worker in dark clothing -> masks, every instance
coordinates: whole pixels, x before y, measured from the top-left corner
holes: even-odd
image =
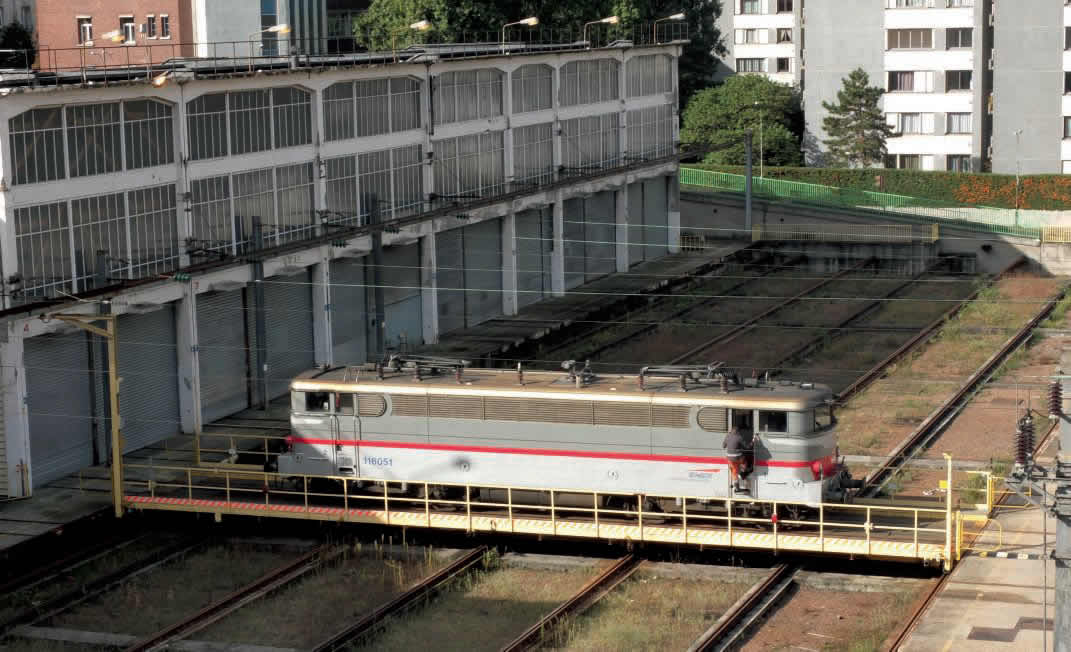
[[[748,459],[747,453],[751,447],[742,429],[738,426],[734,426],[724,439],[723,443],[736,492],[744,492],[748,490],[742,476],[749,472]]]

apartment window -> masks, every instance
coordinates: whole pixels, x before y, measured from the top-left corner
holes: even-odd
[[[969,134],[972,130],[972,115],[969,113],[949,113],[947,117],[947,131],[951,134]]]
[[[160,17],[160,38],[167,39],[171,37],[170,24],[169,15],[163,13]]]
[[[759,29],[739,29],[735,31],[735,44],[757,44],[761,42]],[[766,30],[761,30],[763,33]]]
[[[761,73],[766,71],[766,60],[762,58],[743,58],[736,60],[737,68],[737,73]]]
[[[921,169],[921,156],[916,154],[903,154],[890,157],[893,164],[887,167],[892,167],[896,169]]]
[[[78,43],[81,45],[85,45],[92,44],[93,38],[92,17],[80,17],[77,19],[78,33]]]
[[[948,49],[961,48],[969,48],[973,46],[973,28],[950,28],[946,30],[946,44]]]
[[[903,134],[918,134],[922,133],[922,115],[919,113],[901,113],[899,116],[898,127],[898,131]]]
[[[932,29],[894,29],[888,31],[888,49],[932,49]]]
[[[1071,137],[1071,116],[1065,116],[1063,119],[1063,138],[1067,139]]]
[[[4,8],[0,6],[0,25],[4,25],[6,24],[5,17]]]
[[[969,155],[949,155],[947,158],[946,170],[952,172],[971,172],[971,161]]]
[[[778,28],[777,33],[777,43],[792,43],[793,39],[792,28]]]
[[[1065,76],[1064,93],[1071,93],[1071,72],[1065,72]]]
[[[915,73],[912,71],[895,71],[887,73],[889,81],[888,86],[889,91],[894,92],[910,92],[915,90]]]
[[[761,14],[761,4],[760,0],[740,0],[740,14]]]
[[[793,0],[777,0],[777,9],[778,13],[787,13],[793,11]]]
[[[146,17],[146,34],[147,38],[152,39],[157,38],[157,27],[156,18],[153,14]]]
[[[273,56],[278,54],[278,35],[274,32],[268,32],[267,29],[278,25],[278,12],[276,0],[261,0],[261,22],[262,54],[266,56]]]
[[[925,8],[925,0],[888,0],[887,8]]]
[[[779,73],[791,73],[791,58],[776,58],[776,71]]]
[[[120,33],[122,34],[124,40],[124,44],[135,44],[136,34],[133,16],[124,16],[119,18]]]
[[[31,7],[27,5],[23,5],[21,8],[20,21],[23,26],[30,27],[32,26],[32,14]]]
[[[974,0],[946,0],[946,6],[949,8],[974,7]]]
[[[946,91],[968,91],[972,89],[972,71],[968,70],[961,70],[959,71],[946,71]]]
[[[1067,174],[1071,174],[1071,161],[1062,161],[1062,173],[1066,175]]]

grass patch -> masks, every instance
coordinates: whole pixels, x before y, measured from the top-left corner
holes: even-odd
[[[1071,293],[1069,293],[1057,303],[1049,317],[1039,325],[1044,328],[1062,328],[1066,327],[1066,319],[1068,311],[1071,307]]]
[[[575,650],[684,650],[713,623],[750,587],[746,584],[734,584],[704,580],[666,579],[639,576],[624,583],[579,618],[563,626],[550,646],[556,649]]]
[[[890,594],[889,606],[884,609],[876,610],[867,618],[858,623],[858,635],[849,641],[828,644],[822,648],[824,652],[878,652],[883,649],[883,643],[893,631],[903,623],[909,609],[917,598],[917,594],[906,591],[900,591]]]

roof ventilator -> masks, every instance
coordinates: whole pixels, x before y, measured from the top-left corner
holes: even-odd
[[[596,379],[596,374],[592,371],[590,360],[586,361],[581,369],[577,360],[568,360],[561,363],[562,368],[567,371],[568,377],[576,386],[579,389],[592,382]]]
[[[419,382],[426,376],[436,377],[452,371],[458,384],[462,383],[463,370],[471,365],[471,361],[460,359],[430,356],[400,355],[401,354],[391,355],[384,366],[396,373],[402,373],[407,370],[412,370]],[[382,380],[382,367],[379,367],[379,376]]]
[[[701,386],[718,382],[723,393],[729,393],[729,384],[740,386],[740,380],[738,374],[724,367],[725,362],[717,362],[706,365],[661,366],[647,366],[641,369],[639,376],[639,385],[641,390],[646,389],[645,381],[648,376],[678,377],[681,391],[688,391],[690,382]]]

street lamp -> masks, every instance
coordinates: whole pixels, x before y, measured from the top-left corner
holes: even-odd
[[[657,32],[657,27],[658,23],[668,21],[681,21],[685,19],[685,13],[681,12],[660,19],[656,19],[653,24],[653,32],[652,34],[653,38],[652,43],[658,43]]]
[[[251,44],[251,56],[253,53],[253,48],[252,43],[260,36],[267,33],[271,33],[277,35],[281,34],[283,35],[291,33],[291,27],[287,24],[283,23],[260,30],[251,34],[249,40]],[[264,46],[262,42],[259,47],[263,48]]]
[[[1019,196],[1021,169],[1020,148],[1020,138],[1024,130],[1020,128],[1014,131],[1016,138],[1016,173],[1015,196],[1015,223],[1018,227],[1019,203]]]
[[[615,15],[607,17],[598,20],[585,23],[583,27],[583,41],[587,43],[587,31],[589,26],[597,24],[604,24],[615,25],[619,23],[619,16]]]
[[[504,50],[506,39],[506,31],[508,27],[519,25],[531,27],[537,26],[539,23],[538,17],[529,17],[521,20],[503,25],[501,32],[501,43]]]
[[[754,106],[759,109],[760,129],[760,179],[764,177],[764,150],[763,127],[763,120],[764,114],[762,110],[765,107],[758,101],[754,101]]]
[[[397,56],[396,39],[399,34],[411,31],[425,32],[431,29],[432,25],[430,21],[422,19],[411,24],[404,28],[396,30],[392,33],[392,52],[394,52],[395,62],[397,62]]]

